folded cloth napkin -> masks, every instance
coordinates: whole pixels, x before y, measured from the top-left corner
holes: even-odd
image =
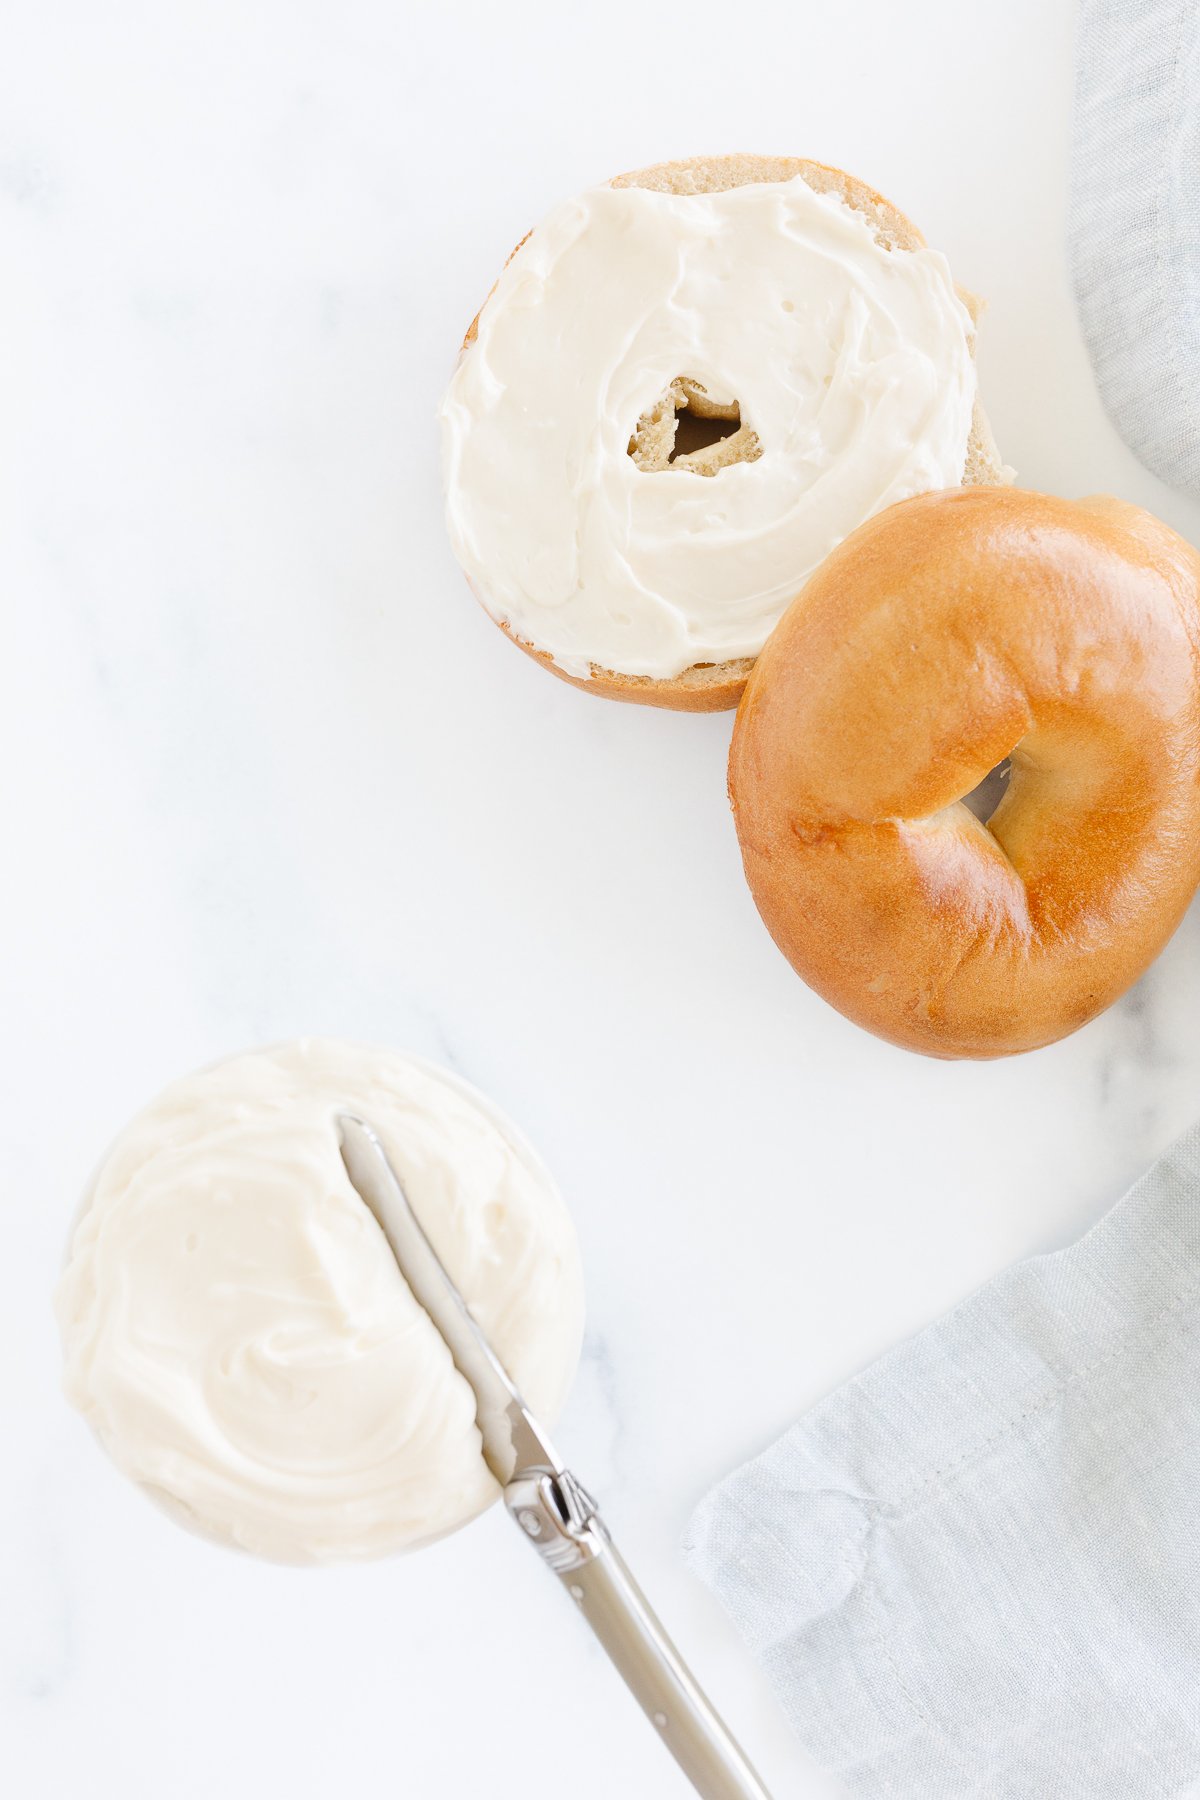
[[[689,1560],[726,1606],[768,1672],[801,1739],[853,1794],[876,1800],[1147,1800],[1193,1793],[1200,1774],[1200,1125],[1196,1126],[1082,1241],[1014,1267],[828,1399],[703,1501],[690,1527]]]
[[[1082,325],[1105,408],[1130,447],[1152,471],[1179,487],[1200,494],[1200,434],[1194,397],[1200,376],[1200,9],[1195,0],[1082,0],[1078,41],[1069,250]]]

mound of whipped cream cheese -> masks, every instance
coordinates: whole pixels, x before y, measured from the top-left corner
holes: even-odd
[[[939,252],[884,249],[866,218],[834,194],[818,194],[800,177],[683,196],[634,187],[597,187],[558,207],[520,246],[501,274],[456,369],[441,410],[447,515],[452,546],[473,588],[496,618],[575,677],[599,669],[669,679],[693,665],[754,656],[809,574],[856,526],[894,501],[963,480],[976,393],[972,323]],[[762,455],[704,478],[682,468],[640,470],[628,452],[637,422],[681,376],[740,406],[740,421],[757,435]]]
[[[349,1109],[375,1126],[421,1223],[535,1413],[550,1422],[565,1400],[580,1348],[584,1301],[576,1237],[556,1187],[533,1151],[483,1098],[446,1073],[384,1050],[312,1038],[234,1058],[171,1085],[126,1128],[108,1153],[86,1201],[57,1295],[67,1391],[119,1468],[201,1532],[276,1561],[303,1562],[369,1558],[420,1544],[468,1522],[499,1494],[481,1455],[473,1396],[433,1324],[411,1295],[377,1223],[349,1183],[339,1153],[335,1116]]]

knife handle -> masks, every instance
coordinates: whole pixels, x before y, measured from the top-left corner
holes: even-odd
[[[770,1800],[770,1796],[726,1726],[707,1699],[664,1630],[593,1507],[571,1476],[542,1477],[535,1482],[518,1482],[504,1494],[511,1512],[572,1598],[650,1722],[702,1800]],[[565,1482],[567,1503],[562,1505]],[[574,1505],[580,1496],[585,1506]]]
[[[765,1787],[682,1660],[614,1544],[606,1540],[595,1556],[559,1577],[667,1748],[703,1800],[770,1800]]]

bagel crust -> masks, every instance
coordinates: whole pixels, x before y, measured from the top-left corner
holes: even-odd
[[[862,525],[823,563],[771,635],[751,674],[735,725],[729,764],[730,793],[747,879],[766,926],[801,978],[850,1019],[893,1043],[940,1058],[997,1057],[1052,1043],[1099,1014],[1144,972],[1177,927],[1200,880],[1200,556],[1148,512],[1104,496],[1074,502],[1014,489],[976,487],[904,500]],[[986,826],[961,802],[1006,758],[1012,771],[1003,799]]]
[[[839,169],[806,158],[729,154],[659,164],[614,177],[610,185],[619,188],[637,187],[680,195],[715,193],[754,183],[786,182],[801,177],[817,193],[832,193],[867,218],[880,245],[900,252],[923,249],[926,242],[917,227],[887,199],[859,179]],[[563,681],[591,695],[673,710],[708,713],[737,707],[756,659],[746,656],[715,663],[696,663],[675,676],[663,677],[627,674],[593,663],[585,676],[562,669],[551,654],[519,635],[502,619],[495,620],[507,637],[535,661]],[[984,411],[977,396],[967,449],[964,483],[1002,484],[1012,480],[1012,473],[1001,461]],[[977,298],[959,287],[958,294],[974,321],[982,308]],[[467,352],[477,336],[478,312],[465,333],[462,350]],[[473,583],[471,589],[495,618]],[[515,256],[526,240],[522,238],[510,255]]]

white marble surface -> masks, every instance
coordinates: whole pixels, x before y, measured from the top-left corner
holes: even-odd
[[[682,1567],[678,1544],[693,1499],[830,1386],[1014,1258],[1076,1235],[1200,1108],[1200,913],[1123,1005],[1066,1044],[1004,1065],[942,1066],[884,1047],[839,1019],[795,981],[760,927],[742,882],[722,785],[729,722],[605,706],[553,682],[507,645],[465,593],[441,532],[432,412],[461,332],[509,247],[554,198],[624,167],[710,148],[797,150],[849,165],[908,207],[968,284],[991,296],[980,361],[998,436],[1026,482],[1070,493],[1105,487],[1147,503],[1195,538],[1200,511],[1138,469],[1100,414],[1070,302],[1062,249],[1073,10],[1065,0],[812,4],[407,7],[375,0],[178,0],[163,6],[48,1],[11,25],[0,98],[0,424],[5,614],[0,710],[7,866],[1,894],[4,1124],[0,1712],[7,1792],[106,1800],[519,1796],[549,1786],[583,1800],[683,1794],[683,1785],[555,1590],[498,1514],[412,1560],[311,1575],[258,1566],[186,1538],[123,1485],[61,1402],[49,1296],[75,1195],[110,1134],[167,1077],[239,1046],[302,1032],[344,1033],[439,1056],[496,1096],[529,1131],[561,1178],[583,1234],[590,1298],[588,1350],[562,1435],[667,1619],[783,1800],[817,1800],[839,1790],[807,1764],[722,1616]]]

